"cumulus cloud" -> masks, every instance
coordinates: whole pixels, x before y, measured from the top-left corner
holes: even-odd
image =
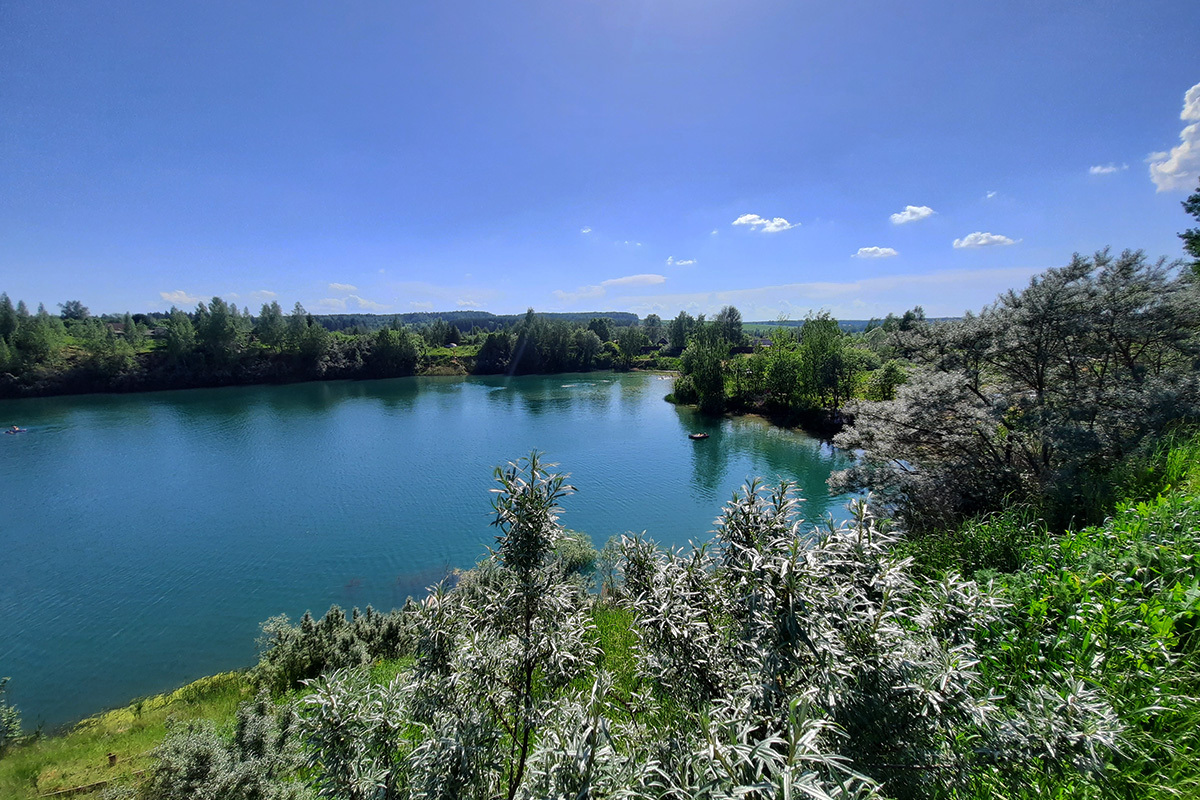
[[[592,229],[588,226],[584,226],[584,227],[580,229],[580,233],[583,234],[588,234],[592,232]]]
[[[330,291],[337,292],[348,293],[357,291],[357,287],[353,285],[341,283],[331,283],[327,285]]]
[[[630,240],[626,240],[622,242],[617,242],[617,243],[626,245],[631,246],[641,247],[643,243]]]
[[[719,230],[715,229],[711,231],[710,235],[715,236],[719,234]]]
[[[196,296],[192,296],[183,290],[176,290],[171,292],[160,292],[160,297],[165,301],[177,306],[195,304],[200,302],[201,298]]]
[[[993,234],[989,232],[974,232],[964,237],[954,240],[953,247],[957,249],[985,247],[992,246],[1003,246],[1015,244],[1015,240],[1003,235]]]
[[[933,209],[927,206],[919,206],[907,205],[904,210],[890,215],[890,221],[896,225],[906,224],[928,218],[936,213]]]
[[[1089,168],[1089,174],[1094,175],[1106,175],[1129,169],[1127,164],[1116,165],[1115,162],[1103,165],[1094,165]]]
[[[871,247],[862,247],[851,257],[862,258],[886,258],[893,257],[898,255],[898,250],[888,247],[869,246]]]
[[[1181,143],[1167,152],[1158,152],[1150,154],[1147,159],[1151,180],[1155,183],[1158,192],[1177,190],[1188,190],[1194,186],[1200,173],[1200,82],[1189,89],[1185,95],[1183,110],[1179,116],[1182,121],[1194,123],[1184,127],[1180,134]]]
[[[666,262],[666,266],[692,266],[698,262],[694,259],[686,259],[675,260],[673,256],[669,256]]]
[[[988,190],[985,195],[985,200],[994,198],[997,194],[997,191],[993,190]]]
[[[800,223],[789,223],[786,219],[779,217],[768,219],[755,214],[743,214],[733,221],[732,225],[748,225],[752,230],[770,233],[785,231],[800,225]]]
[[[278,298],[278,293],[269,290],[261,289],[263,290],[258,290],[251,293],[251,298],[262,300],[268,300]]]
[[[617,288],[640,287],[662,284],[666,281],[666,277],[658,274],[639,274],[610,279],[603,281],[597,285],[583,286],[572,292],[557,290],[552,292],[555,298],[564,303],[572,303],[584,299],[598,298],[605,296],[609,288]]]

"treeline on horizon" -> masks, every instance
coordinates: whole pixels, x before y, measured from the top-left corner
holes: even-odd
[[[187,313],[175,307],[166,313],[93,316],[79,300],[62,303],[53,315],[42,305],[32,314],[23,301],[14,304],[6,293],[0,295],[0,396],[9,397],[104,391],[131,391],[346,378],[386,378],[417,374],[530,373],[629,367],[656,332],[653,315],[643,323],[632,313],[490,315],[485,312],[427,312],[399,315],[310,315],[299,302],[286,315],[277,302],[265,303],[257,315],[217,297]]]
[[[94,316],[78,299],[61,303],[56,315],[40,304],[36,312],[0,293],[0,398],[90,392],[119,392],[328,379],[401,377],[416,374],[543,374],[600,369],[677,369],[678,357],[692,340],[717,330],[733,352],[748,352],[766,341],[747,332],[764,329],[761,323],[742,332],[740,312],[728,306],[710,322],[683,312],[667,323],[653,313],[643,320],[627,312],[535,313],[532,309],[524,315],[495,315],[484,312],[425,312],[397,315],[310,315],[299,302],[286,315],[277,302],[263,304],[258,315],[216,296],[188,313],[177,308],[165,313]],[[781,326],[774,337],[782,342],[798,337]],[[844,326],[834,321],[835,332],[856,329],[858,321]],[[870,321],[865,328],[879,327],[881,321]]]

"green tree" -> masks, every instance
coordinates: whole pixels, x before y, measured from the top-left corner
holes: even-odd
[[[268,304],[263,303],[256,328],[256,334],[259,341],[263,346],[278,351],[282,346],[285,334],[285,324],[281,308],[275,300]]]
[[[134,318],[128,311],[123,315],[122,325],[124,334],[125,342],[135,351],[141,348],[145,340],[145,328],[138,322]]]
[[[920,366],[889,402],[851,404],[855,424],[837,437],[839,445],[865,453],[852,469],[836,477],[840,485],[870,486],[877,495],[895,504],[911,529],[929,529],[1020,501],[1029,502],[1059,523],[1059,515],[1081,519],[1095,511],[1109,474],[1131,453],[1180,420],[1200,412],[1200,378],[1193,366],[1200,351],[1200,309],[1193,286],[1164,261],[1150,263],[1141,252],[1126,251],[1116,258],[1105,250],[1035,276],[1024,290],[1007,292],[980,314],[920,329],[914,352]]]
[[[11,744],[20,736],[21,726],[21,719],[18,710],[7,702],[5,695],[9,678],[0,678],[0,757],[4,754]]]
[[[852,396],[855,383],[863,365],[863,358],[849,343],[848,338],[841,330],[837,320],[832,318],[828,312],[823,311],[816,315],[809,315],[801,329],[799,349],[802,381],[805,393],[816,400],[818,404],[835,411]]]
[[[213,297],[208,308],[202,302],[197,309],[196,331],[198,344],[213,357],[217,363],[227,363],[233,360],[241,350],[243,336],[239,320],[240,313],[235,315],[236,306],[231,307],[226,301],[219,297]]]
[[[727,305],[720,310],[713,321],[722,337],[733,346],[741,346],[743,337],[742,330],[742,317],[740,311],[732,305]]]
[[[195,350],[196,342],[196,333],[193,323],[187,314],[173,306],[164,325],[167,334],[165,340],[168,359],[175,364],[179,364],[187,360]]]
[[[6,293],[0,293],[0,338],[4,339],[11,343],[18,325],[18,318],[12,302]]]
[[[496,374],[508,371],[513,352],[513,338],[509,333],[502,331],[488,333],[479,350],[476,360],[476,371],[482,374]]]
[[[632,366],[634,358],[639,354],[646,341],[645,336],[641,329],[633,326],[628,326],[620,330],[617,342],[619,350],[619,359],[616,366],[623,370],[629,370]]]
[[[43,305],[39,305],[37,315],[29,316],[26,310],[23,318],[19,323],[15,343],[23,359],[28,363],[35,363],[47,361],[57,355],[65,343],[65,328],[62,320],[49,314]],[[19,302],[17,311],[19,320],[25,304]]]
[[[603,345],[598,335],[593,330],[580,328],[575,331],[573,337],[573,343],[579,368],[584,371],[591,370],[596,357]]]
[[[369,361],[373,373],[378,377],[391,377],[414,374],[420,357],[420,337],[403,330],[392,328],[383,328],[374,335]]]
[[[681,353],[684,349],[695,328],[695,319],[685,311],[681,311],[668,326],[669,347],[672,353],[677,354]]]
[[[285,342],[288,349],[294,352],[298,352],[307,330],[309,323],[309,314],[298,300],[286,322]]]
[[[729,346],[720,329],[714,325],[700,320],[697,324],[695,334],[683,352],[681,358],[681,370],[696,395],[698,407],[707,412],[718,412],[724,409],[726,396],[724,374],[724,362],[729,354]]]
[[[90,317],[90,310],[78,300],[71,300],[59,304],[61,311],[61,319],[66,320],[83,321]]]
[[[588,329],[594,332],[600,339],[602,343],[614,340],[613,337],[611,322],[608,318],[592,318],[588,324]]]
[[[1200,228],[1189,228],[1179,235],[1183,242],[1184,249],[1193,259],[1191,269],[1200,278]],[[1182,204],[1186,213],[1200,222],[1200,186],[1197,191],[1188,197]]]
[[[665,329],[662,321],[659,315],[653,313],[648,315],[643,322],[643,328],[648,340],[651,345],[657,346],[663,335]]]

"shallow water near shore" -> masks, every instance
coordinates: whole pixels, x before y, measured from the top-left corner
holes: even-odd
[[[845,498],[829,498],[824,481],[846,458],[827,444],[756,418],[708,419],[664,402],[672,381],[663,375],[594,373],[556,376],[423,378],[0,401],[0,424],[27,427],[28,432],[0,438],[0,674],[11,676],[8,699],[21,709],[27,728],[42,722],[50,728],[211,673],[253,664],[259,623],[273,615],[322,614],[331,604],[392,609],[454,569],[470,567],[494,541],[490,507],[493,468],[537,449],[569,475],[578,492],[563,501],[562,524],[588,533],[598,548],[611,536],[635,530],[673,546],[707,539],[722,505],[751,476],[796,481],[807,519],[844,515]],[[705,441],[687,439],[694,430],[711,434]]]

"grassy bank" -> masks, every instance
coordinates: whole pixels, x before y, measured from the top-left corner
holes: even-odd
[[[13,748],[0,759],[0,797],[13,800],[32,798],[110,781],[125,781],[152,764],[150,751],[162,741],[170,721],[210,719],[222,724],[232,720],[238,704],[252,697],[252,690],[244,672],[230,672],[203,678],[173,692],[138,700],[128,706],[85,719],[67,732],[59,735],[33,738]],[[115,754],[115,762],[110,764],[110,754]]]

